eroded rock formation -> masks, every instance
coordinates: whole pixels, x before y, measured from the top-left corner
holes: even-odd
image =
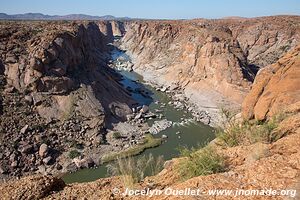
[[[132,113],[131,106],[136,103],[129,94],[118,82],[120,76],[106,65],[109,57],[108,36],[102,33],[98,25],[92,22],[6,22],[1,22],[0,43],[0,54],[1,98],[0,102],[1,122],[1,146],[1,160],[0,164],[1,174],[17,176],[27,173],[39,171],[43,173],[50,170],[62,169],[62,165],[53,165],[61,156],[64,152],[69,152],[70,142],[75,144],[79,143],[87,147],[97,147],[105,142],[105,128],[114,122],[125,121],[127,115]],[[38,148],[43,143],[47,143],[51,150],[47,157],[38,156]],[[102,22],[108,25],[112,22]],[[46,167],[41,169],[41,165]]]
[[[106,67],[106,61],[108,57],[105,35],[100,32],[98,27],[95,23],[81,24],[53,24],[49,23],[50,28],[43,24],[34,24],[34,27],[25,32],[29,25],[21,24],[10,29],[6,27],[8,36],[4,38],[7,48],[13,48],[14,52],[4,50],[1,55],[4,62],[8,86],[14,86],[17,90],[30,92],[33,99],[34,104],[38,104],[40,99],[47,99],[49,106],[37,105],[37,109],[43,117],[57,119],[71,115],[73,111],[89,120],[100,119],[99,123],[103,122],[105,110],[107,116],[113,113],[114,117],[124,120],[126,115],[131,112],[129,106],[134,103],[124,89],[118,85],[116,81],[118,77],[110,68]]]
[[[175,170],[178,159],[171,161],[161,173],[153,177],[148,177],[144,182],[136,184],[136,188],[163,189],[169,187],[176,189],[199,188],[205,190],[217,188],[228,189],[258,189],[265,188],[286,189],[299,187],[300,152],[298,147],[300,143],[299,88],[299,31],[300,17],[280,16],[250,19],[204,20],[182,21],[141,21],[126,23],[126,34],[122,41],[124,47],[134,58],[134,69],[143,74],[146,79],[169,88],[181,88],[188,98],[206,108],[224,103],[222,96],[239,104],[243,101],[245,95],[249,92],[243,104],[243,118],[250,119],[266,120],[282,110],[287,116],[274,131],[282,133],[279,140],[270,144],[255,143],[251,145],[217,149],[226,156],[227,172],[205,176],[196,177],[182,182]],[[57,139],[65,138],[49,129],[54,144],[44,145],[41,151],[42,159],[37,156],[43,138],[37,138],[35,142],[30,143],[28,137],[32,138],[36,132],[42,132],[43,127],[30,128],[33,124],[26,126],[31,121],[40,120],[36,114],[20,121],[23,113],[30,113],[33,108],[49,121],[51,118],[60,119],[76,117],[77,121],[70,121],[72,129],[78,129],[77,122],[83,120],[92,132],[103,126],[107,118],[121,119],[130,111],[128,102],[134,103],[123,89],[116,83],[117,75],[104,65],[106,57],[105,43],[111,41],[112,36],[119,36],[125,33],[121,30],[114,33],[112,26],[119,26],[100,22],[98,27],[93,23],[83,25],[73,24],[57,24],[52,22],[44,26],[31,26],[21,23],[16,26],[2,26],[0,74],[4,72],[7,77],[7,88],[0,87],[1,93],[4,93],[4,113],[13,107],[15,113],[5,116],[9,121],[1,121],[2,132],[7,131],[6,127],[18,125],[10,130],[21,132],[15,139],[10,132],[1,141],[14,141],[0,147],[7,153],[0,154],[2,161],[0,168],[1,173],[15,171],[16,176],[25,163],[31,162],[32,167],[44,162],[50,162],[48,154],[60,145]],[[58,179],[48,176],[36,176],[1,184],[0,191],[5,199],[21,198],[20,194],[30,198],[62,199],[75,198],[105,198],[140,199],[140,197],[125,197],[114,192],[114,188],[125,189],[119,177],[101,179],[91,183],[75,184],[66,186]],[[158,196],[153,199],[178,199],[178,196]],[[68,124],[64,124],[61,130],[71,132]],[[23,157],[30,152],[37,152],[31,157]],[[21,91],[21,95],[14,95],[13,90]],[[215,199],[215,196],[210,197],[204,196],[208,199]],[[260,70],[255,79],[256,71]],[[29,104],[34,106],[23,106]]]
[[[280,59],[275,63],[264,68],[260,70],[254,82],[251,90],[245,99],[243,103],[243,117],[246,119],[250,119],[254,118],[258,120],[263,120],[267,119],[288,109],[290,105],[294,104],[300,101],[300,46],[297,46],[295,49],[288,53]]]
[[[179,86],[184,92],[191,102],[198,104],[200,108],[214,112],[211,108],[221,107],[229,99],[230,103],[234,102],[241,103],[249,90],[256,73],[260,69],[277,61],[286,52],[297,45],[300,40],[299,29],[300,18],[296,16],[279,16],[275,17],[270,17],[247,19],[201,20],[183,21],[141,21],[127,24],[126,29],[127,31],[123,40],[123,48],[127,50],[131,54],[134,59],[134,69],[143,75],[146,79],[159,85],[163,85],[169,87]],[[208,97],[210,101],[204,101]]]

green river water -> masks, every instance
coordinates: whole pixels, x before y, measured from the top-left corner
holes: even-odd
[[[157,109],[161,110],[166,119],[173,122],[173,126],[159,133],[154,137],[162,137],[162,135],[166,135],[169,137],[160,146],[145,150],[141,155],[150,154],[150,153],[154,156],[158,156],[163,155],[165,160],[169,160],[180,155],[178,149],[180,146],[193,147],[209,142],[215,138],[213,130],[211,127],[200,122],[195,122],[190,114],[183,110],[178,110],[172,105],[167,104],[172,100],[164,93],[156,90],[151,86],[142,84],[143,82],[142,77],[134,72],[120,71],[124,78],[121,82],[125,87],[129,86],[133,89],[142,87],[151,94],[151,98],[147,98],[137,93],[133,93],[132,96],[142,105],[144,104],[149,105],[150,111],[154,112]],[[83,182],[93,181],[97,179],[107,177],[107,172],[106,165],[103,165],[96,168],[88,169],[82,169],[76,172],[64,175],[63,179],[66,183]],[[166,104],[165,107],[161,107],[162,103]],[[154,120],[147,122],[151,125]],[[183,123],[184,119],[188,119],[187,122]],[[141,82],[139,84],[135,81]],[[161,103],[157,103],[158,100]]]

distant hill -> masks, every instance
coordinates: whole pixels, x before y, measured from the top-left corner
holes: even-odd
[[[60,15],[47,15],[40,13],[33,13],[17,14],[9,15],[5,13],[0,13],[0,21],[1,19],[8,20],[129,20],[132,18],[124,17],[115,17],[111,15],[99,16],[94,16],[82,14],[78,14]]]
[[[245,17],[235,16],[228,16],[226,17],[221,18],[224,19],[235,19],[233,20],[240,19],[249,19]]]

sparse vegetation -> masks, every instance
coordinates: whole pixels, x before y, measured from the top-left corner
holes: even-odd
[[[36,131],[41,132],[45,131],[45,130],[47,127],[47,125],[45,124],[34,124],[31,129]]]
[[[144,141],[142,144],[136,145],[126,150],[120,152],[114,153],[104,156],[101,160],[101,162],[105,163],[110,161],[115,160],[118,158],[122,158],[140,154],[141,153],[146,149],[155,147],[160,145],[162,140],[160,139],[162,138],[155,138],[150,134],[146,134],[145,137]]]
[[[263,158],[267,157],[270,153],[269,149],[264,145],[266,144],[259,143],[258,144],[255,148],[252,153],[252,158],[255,160],[261,160],[259,159]]]
[[[108,173],[111,175],[115,176],[119,175],[122,176],[122,180],[125,187],[127,187],[132,188],[134,184],[139,182],[143,180],[146,176],[151,176],[155,175],[160,172],[163,168],[164,161],[162,156],[157,157],[159,158],[154,158],[151,153],[147,156],[145,155],[135,159],[132,157],[122,158],[118,157],[116,161],[108,165]]]
[[[72,159],[73,159],[80,156],[82,154],[76,150],[71,150],[69,153],[69,158]]]
[[[71,142],[70,140],[70,147],[78,149],[83,149],[84,148],[84,144],[80,143],[76,140],[72,140]]]
[[[118,132],[114,132],[113,135],[114,140],[115,139],[119,139],[122,138],[121,134]]]
[[[231,147],[244,144],[250,144],[258,142],[271,143],[277,141],[281,136],[277,134],[273,131],[278,127],[278,124],[286,117],[282,114],[279,114],[270,119],[266,121],[256,121],[256,120],[240,122],[234,118],[235,114],[232,114],[228,111],[223,111],[224,115],[226,119],[224,127],[219,129],[217,132],[217,137],[221,143],[223,145]]]
[[[185,148],[181,149],[181,155],[187,158],[183,160],[182,160],[178,166],[178,170],[180,175],[183,179],[187,179],[198,176],[207,175],[224,171],[225,170],[224,157],[219,154],[218,153],[214,147],[210,146],[207,146],[203,148],[199,150],[198,150],[194,148],[190,149]]]

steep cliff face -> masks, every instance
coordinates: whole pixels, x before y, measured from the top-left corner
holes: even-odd
[[[245,99],[242,107],[243,117],[246,119],[250,119],[254,118],[258,120],[264,120],[269,118],[279,113],[283,112],[287,109],[292,105],[300,101],[300,46],[297,46],[296,48],[285,55],[275,63],[264,68],[265,69],[260,70],[254,82],[251,90]]]
[[[170,85],[174,84],[186,89],[191,88],[196,91],[203,89],[213,88],[217,91],[223,91],[223,93],[233,94],[238,92],[237,87],[246,88],[250,85],[246,79],[254,76],[247,68],[246,63],[246,58],[235,40],[231,36],[229,29],[225,30],[214,30],[214,28],[202,28],[189,22],[185,23],[181,22],[163,22],[159,23],[155,22],[138,22],[134,24],[131,24],[124,38],[124,48],[130,51],[135,59],[135,67],[137,71],[144,72],[146,79],[149,73],[153,76],[154,80],[165,85]],[[241,95],[237,95],[232,98],[239,99]]]
[[[96,24],[98,24],[100,32],[105,36],[107,41],[110,42],[112,42],[113,38],[113,32],[111,23],[107,21],[100,21]]]
[[[241,102],[245,94],[250,91],[243,103],[243,118],[250,119],[266,120],[277,113],[284,112],[287,116],[273,131],[282,133],[282,137],[272,144],[258,143],[245,146],[216,148],[226,159],[226,172],[198,177],[183,181],[178,175],[176,168],[179,159],[171,160],[162,172],[135,185],[139,189],[149,188],[154,189],[162,189],[170,187],[174,189],[199,188],[203,191],[214,189],[255,189],[270,188],[278,190],[299,188],[300,151],[300,115],[299,111],[300,77],[300,46],[295,46],[299,41],[299,17],[286,17],[282,16],[253,19],[199,20],[185,22],[165,21],[134,22],[127,23],[127,32],[123,40],[123,47],[131,53],[135,60],[135,69],[147,79],[163,85],[181,87],[191,100],[198,95],[211,101],[216,101],[212,97],[217,94]],[[99,35],[99,28],[103,31],[105,41],[114,34],[110,24],[102,23],[103,27],[97,27],[93,24],[78,26],[75,30],[68,25],[63,29],[70,31],[57,34],[49,31],[50,40],[24,43],[31,35],[32,30],[27,32],[19,27],[15,29],[8,28],[1,35],[4,44],[0,46],[3,63],[9,84],[21,91],[27,89],[36,105],[42,115],[58,116],[51,109],[57,107],[59,111],[68,107],[78,115],[90,122],[90,127],[99,122],[103,124],[99,115],[108,112],[120,117],[128,105],[124,109],[122,99],[131,100],[125,95],[120,99],[114,94],[125,94],[113,80],[118,77],[105,67],[97,68],[105,59],[105,48]],[[115,192],[117,187],[122,192],[126,189],[118,176],[87,183],[64,185],[61,180],[50,176],[35,176],[0,184],[0,191],[4,199],[27,198],[64,199],[76,198],[125,199],[140,199],[141,196],[124,196]],[[14,173],[20,170],[28,146],[20,146],[20,150],[1,155]],[[143,197],[147,199],[194,199],[194,196],[162,196]],[[228,199],[228,196],[204,196],[205,199]],[[22,135],[14,140],[23,144],[28,138]],[[34,55],[33,62],[26,62],[27,55]],[[266,196],[253,196],[253,199],[266,199]],[[105,102],[112,102],[111,98],[118,99],[113,105]],[[269,199],[283,199],[285,196],[276,196]],[[4,148],[10,148],[14,144],[8,143]],[[28,52],[26,48],[31,49],[30,44],[34,44],[32,50]],[[254,80],[256,69],[260,70]],[[34,162],[32,157],[25,162]],[[57,106],[51,106],[56,99]],[[1,173],[5,171],[0,164]],[[37,103],[42,98],[44,103]],[[10,141],[8,137],[1,140]],[[60,58],[60,54],[67,55]],[[54,54],[56,59],[51,60]],[[40,36],[36,38],[48,38]],[[8,104],[6,100],[5,110]],[[0,127],[6,127],[5,123]],[[6,88],[8,92],[12,89]],[[13,114],[18,115],[20,111]],[[32,148],[36,148],[35,143]]]
[[[258,69],[275,62],[280,56],[294,46],[299,42],[300,22],[300,17],[271,17],[252,19],[205,20],[181,21],[143,21],[128,24],[126,28],[127,31],[123,40],[123,48],[132,54],[135,62],[135,69],[144,75],[146,79],[150,80],[161,85],[171,86],[176,85],[184,89],[185,94],[194,102],[199,102],[200,108],[203,103],[200,93],[207,97],[212,96],[211,101],[214,105],[209,104],[205,107],[221,105],[223,100],[217,101],[217,96],[223,96],[230,100],[241,104],[245,96],[248,91]],[[215,91],[217,95],[209,95]]]
[[[299,24],[299,16],[277,16],[272,17],[267,17],[250,19],[246,19],[230,21],[230,25],[228,25],[232,31],[233,37],[237,39],[239,43],[242,50],[247,57],[248,63],[251,66],[261,68],[265,66],[269,65],[275,62],[283,55],[289,50],[296,46],[299,42],[300,33]]]
[[[26,24],[20,24],[21,31],[16,26],[14,30],[9,29],[8,35],[5,39],[6,45],[10,48],[18,49],[18,45],[22,42],[24,50],[18,53],[7,50],[2,52],[1,56],[4,61],[5,71],[7,78],[7,83],[12,86],[21,91],[27,90],[31,92],[33,97],[47,98],[54,106],[38,108],[38,110],[42,112],[42,116],[49,118],[61,118],[68,108],[63,102],[71,103],[72,99],[77,99],[84,95],[90,96],[90,98],[84,98],[82,104],[91,106],[92,113],[89,113],[78,105],[72,109],[76,110],[87,118],[94,117],[102,117],[104,109],[107,114],[114,113],[116,118],[125,119],[126,114],[130,113],[130,109],[127,105],[134,103],[129,96],[115,80],[119,77],[105,65],[108,57],[105,35],[100,32],[98,26],[92,22],[85,25],[81,24],[66,24],[64,28],[60,23],[51,26],[57,30],[43,30],[44,24],[33,27],[31,31],[24,32],[22,29],[27,29]],[[110,109],[114,102],[119,102],[120,111]],[[121,108],[125,113],[120,112]]]
[[[116,21],[99,21],[97,23],[102,34],[103,33],[105,35],[107,42],[113,42],[115,36],[116,37],[120,37],[124,35],[125,33],[125,27],[124,23],[126,22]]]
[[[111,23],[113,35],[119,37],[124,36],[125,32],[124,22],[118,21],[113,21],[109,22]]]
[[[19,176],[38,172],[43,173],[63,170],[68,171],[71,160],[68,156],[70,149],[79,144],[88,152],[94,149],[101,151],[103,155],[109,151],[107,145],[101,148],[101,144],[105,143],[105,129],[113,123],[126,120],[126,115],[132,113],[131,106],[136,103],[118,82],[120,76],[110,68],[105,65],[109,57],[106,37],[95,23],[47,22],[0,22],[0,61],[1,65],[0,72],[5,74],[0,74],[0,91],[1,95],[0,102],[0,178],[11,176]],[[44,142],[45,153],[42,157],[38,150]],[[89,153],[84,152],[80,154],[87,157]],[[99,156],[95,156],[95,162],[99,161]]]

